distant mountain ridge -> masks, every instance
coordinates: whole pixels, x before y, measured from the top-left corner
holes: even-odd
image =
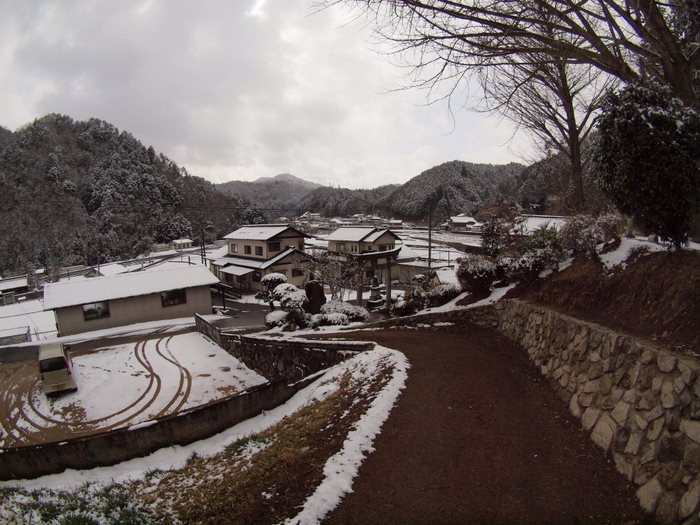
[[[305,196],[299,203],[295,213],[300,214],[307,211],[318,212],[325,216],[345,216],[361,213],[379,214],[404,220],[423,221],[427,219],[432,205],[434,216],[441,219],[461,213],[473,213],[485,206],[494,203],[510,187],[526,167],[522,164],[512,163],[504,165],[476,164],[456,160],[437,165],[410,179],[405,184],[384,186],[370,190],[355,190],[325,187],[316,189]]]
[[[261,177],[252,182],[246,181],[233,181],[217,184],[216,188],[224,194],[233,195],[239,195],[255,203],[259,207],[264,210],[269,220],[274,220],[279,216],[295,214],[298,204],[306,195],[323,185],[304,180],[288,173],[284,173],[271,177]]]

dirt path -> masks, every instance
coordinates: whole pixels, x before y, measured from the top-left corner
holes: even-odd
[[[382,345],[404,351],[411,364],[406,388],[375,442],[375,451],[366,458],[354,483],[353,490],[327,520],[330,524],[351,523],[617,523],[645,519],[634,497],[634,489],[593,444],[528,360],[526,354],[492,331],[468,325],[418,330],[388,330],[348,333],[349,338],[373,340]]]

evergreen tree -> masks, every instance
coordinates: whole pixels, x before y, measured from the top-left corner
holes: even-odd
[[[633,217],[639,225],[671,241],[677,248],[688,239],[693,213],[697,210],[700,187],[700,116],[697,111],[685,105],[665,87],[657,84],[631,84],[617,92],[610,92],[606,98],[598,122],[599,135],[595,155],[596,170],[600,187],[620,211]]]

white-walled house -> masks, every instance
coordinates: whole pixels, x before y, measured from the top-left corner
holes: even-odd
[[[288,282],[299,287],[303,285],[308,276],[308,271],[311,266],[311,257],[304,252],[304,242],[308,235],[286,224],[260,224],[244,226],[225,236],[227,245],[210,256],[210,269],[222,283],[245,290],[256,291],[260,289],[259,283],[263,276],[272,273],[280,273],[286,276]]]
[[[205,266],[198,265],[189,265],[179,268],[157,271],[140,271],[109,276],[49,283],[44,286],[44,310],[53,310],[60,335],[68,335],[149,321],[189,317],[196,313],[203,314],[211,313],[212,308],[210,286],[218,281]]]

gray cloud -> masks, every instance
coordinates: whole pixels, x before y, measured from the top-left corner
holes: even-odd
[[[423,94],[408,91],[388,92],[400,85],[400,71],[367,45],[368,30],[358,23],[348,24],[349,16],[336,8],[312,15],[309,0],[225,1],[146,0],[117,2],[76,0],[5,0],[0,28],[0,111],[5,120],[0,124],[13,129],[48,112],[65,113],[76,119],[95,117],[107,120],[172,158],[191,173],[218,182],[234,179],[250,180],[283,172],[324,183],[353,187],[372,187],[386,183],[399,183],[440,162],[456,159],[478,162],[508,162],[519,158],[502,143],[510,137],[510,128],[465,112],[458,112],[455,132],[446,134],[452,126],[445,107],[422,107]]]

